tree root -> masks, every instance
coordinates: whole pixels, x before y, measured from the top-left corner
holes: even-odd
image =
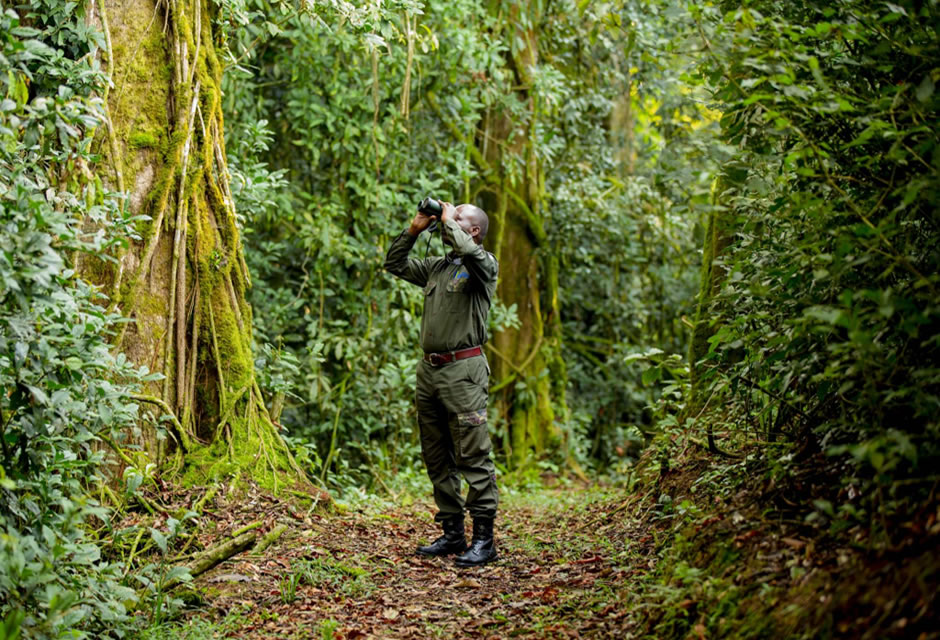
[[[131,394],[130,397],[141,402],[145,402],[159,406],[170,418],[172,423],[176,430],[175,436],[178,438],[178,443],[185,453],[191,450],[192,444],[190,435],[186,432],[174,413],[170,408],[168,404],[158,397],[141,394]]]
[[[219,489],[219,485],[215,484],[210,487],[200,499],[193,503],[192,510],[195,512],[200,513],[203,506],[214,498]]]
[[[223,364],[219,350],[213,308],[211,300],[208,300],[208,306],[213,352],[217,368],[217,374],[219,378],[219,387],[220,405],[225,406],[226,389],[223,371]]]
[[[269,547],[281,537],[281,536],[289,527],[285,524],[279,524],[256,543],[251,552],[252,555],[260,555]]]
[[[258,528],[262,526],[263,522],[259,520],[251,523],[240,528],[233,532],[231,535],[232,538],[236,538],[241,535],[250,531]]]
[[[136,468],[137,465],[111,437],[102,433],[97,436],[108,445],[119,457],[127,466]]]
[[[132,547],[131,552],[125,564],[124,575],[126,577],[130,571],[134,559],[137,553],[139,544],[147,528],[139,524],[139,530]]]
[[[253,545],[257,538],[257,534],[250,532],[226,541],[214,547],[208,549],[196,555],[187,566],[191,576],[195,577],[202,574],[235,555],[244,551]],[[163,585],[163,590],[169,590],[179,586],[182,580],[174,579]]]
[[[225,283],[230,299],[233,311],[240,331],[244,332],[244,323],[230,274],[225,276]]]
[[[185,196],[189,159],[195,120],[195,112],[198,101],[200,84],[197,79],[186,123],[186,137],[181,151],[179,189],[176,220],[174,233],[173,256],[171,269],[169,306],[166,339],[164,343],[164,381],[162,397],[168,398],[171,377],[175,377],[177,383],[176,406],[181,408],[185,399],[181,397],[184,381],[185,355],[185,320],[183,316],[185,304],[185,241],[187,221],[188,200]],[[171,363],[175,358],[177,365],[176,377],[170,375]],[[172,348],[174,332],[176,332],[176,351]]]
[[[235,408],[238,402],[244,394],[250,387],[246,386],[235,393],[228,405],[224,410],[216,428],[215,438],[219,437],[220,433],[229,422],[233,416]]]
[[[194,290],[193,319],[191,345],[191,354],[187,385],[186,386],[186,397],[188,401],[186,404],[186,417],[192,417],[191,407],[195,397],[195,385],[199,338],[201,326],[201,287],[199,282],[198,269],[194,274]],[[188,419],[183,422],[191,423]]]
[[[197,537],[194,532],[188,535],[185,543],[178,554],[171,562],[178,562],[182,560],[188,556],[187,552],[189,548],[196,539]]]

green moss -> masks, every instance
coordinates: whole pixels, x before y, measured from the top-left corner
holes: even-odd
[[[184,486],[203,486],[214,481],[225,478],[239,480],[246,476],[260,486],[273,492],[295,487],[298,479],[296,472],[292,469],[283,444],[272,425],[257,417],[249,422],[242,417],[234,418],[230,423],[231,445],[222,437],[209,445],[199,446],[188,453],[181,481]],[[255,413],[245,404],[250,401],[247,396],[239,401],[240,406],[236,413]]]
[[[190,52],[195,51],[195,43],[193,38],[192,27],[189,21],[188,14],[192,12],[192,7],[188,7],[183,11],[178,12],[176,16],[176,23],[178,31],[185,40]]]
[[[229,297],[222,284],[218,286],[212,300],[216,338],[220,357],[223,364],[223,373],[227,387],[227,392],[233,393],[247,386],[251,381],[253,373],[253,362],[248,344],[244,339],[234,311],[230,305]]]
[[[217,284],[218,280],[213,278],[213,274],[217,274],[222,266],[220,261],[215,260],[213,256],[221,256],[215,246],[214,234],[210,233],[211,225],[207,224],[208,218],[208,207],[204,197],[199,197],[194,200],[195,205],[193,214],[192,229],[196,234],[195,242],[192,246],[195,259],[199,266],[200,285],[210,291],[213,284]]]
[[[204,176],[203,169],[201,166],[193,171],[191,171],[187,177],[187,182],[184,188],[184,192],[183,197],[188,201],[192,201],[194,193],[200,186],[200,184]]]
[[[152,162],[152,157],[144,150],[160,148],[160,132],[169,130],[167,107],[171,73],[163,32],[159,24],[151,20],[154,10],[145,4],[130,6],[122,13],[120,25],[111,30],[116,64],[113,76],[115,86],[109,98],[112,119],[117,137],[133,152],[123,154],[121,165],[126,187],[133,188],[137,174],[144,165]]]
[[[102,260],[96,257],[90,255],[83,258],[81,265],[81,277],[86,281],[99,286],[106,291],[111,288],[111,284],[114,278],[114,263],[109,261]]]
[[[137,131],[133,133],[129,136],[128,143],[132,149],[149,148],[157,148],[159,145],[159,137],[150,132]]]

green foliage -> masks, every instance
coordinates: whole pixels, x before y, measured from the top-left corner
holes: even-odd
[[[168,586],[193,580],[188,567],[180,565],[170,565],[169,554],[172,543],[178,540],[187,521],[197,517],[196,513],[190,511],[183,515],[182,520],[170,517],[166,521],[167,532],[152,526],[149,531],[150,536],[159,551],[158,562],[145,565],[135,577],[152,596],[150,603],[150,624],[157,627],[182,607],[182,601],[168,593]]]
[[[722,107],[722,138],[737,149],[725,167],[717,198],[734,240],[720,260],[725,276],[708,310],[715,330],[704,366],[717,400],[743,417],[738,424],[756,426],[761,439],[785,439],[800,444],[803,452],[819,449],[852,465],[842,473],[839,501],[872,504],[882,516],[906,511],[908,503],[929,493],[940,454],[940,367],[940,256],[937,252],[940,154],[939,99],[933,88],[940,72],[940,13],[934,3],[846,1],[809,5],[764,1],[699,7],[695,11],[707,57],[700,76]]]
[[[75,275],[77,261],[108,259],[108,252],[131,237],[133,221],[122,208],[119,195],[107,191],[91,172],[93,135],[103,121],[101,102],[93,96],[104,88],[105,77],[87,55],[101,39],[87,28],[82,11],[53,2],[38,1],[21,6],[22,19],[10,10],[0,15],[0,171],[0,389],[0,527],[0,620],[7,638],[120,637],[129,620],[125,606],[136,601],[136,593],[123,584],[120,569],[103,557],[90,528],[108,522],[108,512],[90,493],[103,481],[104,441],[119,442],[139,421],[138,406],[130,397],[136,382],[147,379],[146,371],[132,366],[123,354],[112,355],[107,341],[121,319],[103,308],[104,296]]]
[[[546,53],[531,70],[536,121],[532,122],[515,89],[518,78],[506,52],[518,45],[511,24],[475,1],[387,4],[357,8],[339,4],[313,15],[261,0],[224,3],[222,12],[239,26],[228,34],[233,66],[226,78],[226,111],[235,196],[244,221],[246,257],[256,284],[251,293],[258,343],[270,345],[259,363],[269,393],[286,429],[316,448],[335,472],[345,463],[355,485],[368,485],[376,467],[394,474],[414,459],[399,454],[415,444],[412,392],[420,292],[386,275],[381,268],[385,247],[406,224],[417,201],[429,192],[452,201],[476,200],[489,188],[471,158],[471,146],[486,149],[483,132],[488,115],[505,109],[519,129],[531,128],[535,152],[543,162],[548,240],[541,259],[560,261],[560,301],[571,386],[570,447],[587,463],[591,457],[606,461],[651,417],[645,408],[660,392],[639,385],[639,370],[624,358],[653,346],[682,353],[685,336],[680,316],[689,313],[698,263],[693,232],[709,198],[716,126],[701,97],[683,89],[681,69],[690,59],[680,51],[693,23],[674,14],[665,2],[618,3],[607,10],[566,2],[550,7],[539,26],[540,49]],[[513,310],[497,303],[491,314],[491,332],[519,325]],[[515,181],[525,160],[507,147],[501,155],[502,169]],[[408,62],[408,19],[417,20],[412,65]],[[517,382],[520,402],[531,384]],[[328,456],[336,429],[339,450]],[[504,272],[502,278],[522,278],[523,274]]]
[[[178,623],[166,623],[158,625],[153,625],[143,630],[137,637],[143,640],[214,640],[218,638],[229,636],[243,627],[245,622],[243,611],[229,611],[224,618],[217,622],[212,622],[199,618]]]
[[[464,145],[456,144],[432,111],[414,105],[408,119],[401,114],[401,87],[407,63],[402,10],[417,13],[412,5],[388,6],[371,12],[304,14],[271,19],[265,3],[247,2],[232,11],[246,20],[229,42],[235,55],[252,45],[250,73],[233,69],[226,78],[228,137],[238,209],[244,219],[246,256],[255,283],[250,296],[255,312],[257,342],[267,344],[259,361],[262,386],[283,409],[280,422],[295,436],[311,443],[333,470],[311,470],[329,481],[365,483],[377,468],[391,476],[415,462],[413,394],[420,292],[384,274],[382,263],[390,239],[405,227],[416,204],[427,193],[459,201],[464,177],[471,175]],[[438,65],[437,30],[420,27],[412,73],[420,73],[420,92],[445,89],[450,83]],[[485,45],[473,38],[447,50],[446,65],[457,68],[460,56],[486,58]],[[454,29],[470,5],[437,3],[425,9]],[[515,313],[498,304],[492,318],[497,326],[511,326]],[[470,86],[446,100],[474,102]],[[473,35],[466,28],[457,30],[461,39]],[[465,115],[468,129],[478,109]],[[373,54],[377,61],[377,76],[371,76]]]
[[[331,618],[320,623],[318,627],[319,636],[321,640],[332,640],[335,636],[336,632],[341,628],[340,622]]]
[[[298,561],[292,568],[291,572],[283,577],[280,582],[280,595],[283,602],[288,603],[295,601],[298,587],[305,584],[327,590],[332,593],[349,597],[362,597],[368,595],[374,587],[369,572],[362,568],[333,559],[319,557],[309,560]]]
[[[288,604],[295,602],[297,589],[303,578],[303,572],[295,570],[281,578],[279,585],[280,596],[283,603]]]
[[[716,141],[715,114],[703,106],[704,93],[688,89],[683,70],[694,61],[689,45],[693,23],[670,2],[627,1],[605,19],[606,28],[598,31],[593,61],[580,63],[592,79],[566,104],[568,122],[594,121],[594,127],[571,126],[566,152],[576,158],[569,171],[556,173],[552,182],[551,233],[560,250],[562,302],[569,376],[573,384],[568,404],[584,424],[590,455],[604,461],[635,457],[634,434],[654,422],[648,408],[658,393],[643,382],[633,357],[654,347],[668,353],[682,353],[687,336],[681,317],[690,313],[699,260],[695,237],[701,213],[707,210],[709,186],[723,148]]]

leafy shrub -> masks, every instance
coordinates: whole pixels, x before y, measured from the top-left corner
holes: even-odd
[[[122,571],[102,557],[91,528],[107,521],[107,512],[90,494],[101,482],[107,459],[101,443],[120,440],[120,433],[136,424],[139,409],[130,397],[133,382],[144,377],[122,354],[112,355],[108,342],[120,319],[104,307],[105,297],[75,275],[78,260],[101,259],[130,232],[131,220],[122,209],[118,195],[107,191],[89,169],[95,160],[91,149],[95,129],[103,124],[101,103],[92,96],[103,88],[104,75],[84,58],[97,37],[85,28],[81,10],[72,15],[56,3],[35,2],[22,8],[36,27],[29,27],[11,10],[0,15],[0,57],[8,68],[0,77],[0,267],[0,403],[0,616],[8,637],[39,638],[120,636],[128,619],[126,604],[137,599],[134,591],[122,585]]]
[[[888,3],[848,0],[835,3],[811,4],[758,1],[696,10],[708,54],[706,73],[724,113],[721,122],[723,139],[738,149],[717,186],[718,218],[728,249],[715,251],[721,277],[706,319],[716,326],[705,364],[715,388],[721,388],[746,415],[744,424],[757,423],[766,439],[789,438],[805,453],[820,450],[853,464],[843,475],[844,500],[870,505],[882,514],[905,510],[905,499],[926,496],[940,455],[940,294],[940,256],[937,252],[940,150],[940,98],[935,91],[940,55],[940,13],[934,4],[907,1]]]

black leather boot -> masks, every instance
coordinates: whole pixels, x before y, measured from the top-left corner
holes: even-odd
[[[443,556],[451,554],[461,553],[467,549],[467,544],[464,531],[464,519],[462,515],[443,520],[441,523],[444,534],[429,545],[423,546],[417,548],[417,553],[428,556]]]
[[[470,548],[455,559],[455,565],[462,567],[470,567],[483,565],[497,558],[493,532],[494,518],[476,517],[473,520],[473,535]]]

